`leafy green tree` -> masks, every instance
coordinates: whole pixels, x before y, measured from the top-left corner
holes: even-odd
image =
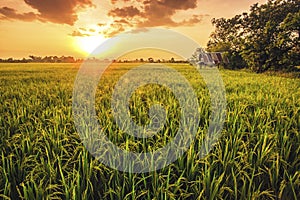
[[[212,24],[216,27],[215,31],[211,34],[210,39],[207,45],[207,50],[210,52],[224,52],[224,56],[228,58],[230,64],[224,64],[224,68],[237,69],[247,67],[245,62],[240,54],[241,50],[241,44],[240,35],[242,34],[243,30],[241,21],[244,16],[244,12],[243,15],[237,15],[231,19],[219,18],[221,19],[213,19]]]
[[[283,27],[285,19],[288,15],[293,16],[299,9],[299,2],[292,0],[276,0],[274,1],[270,1],[266,4],[259,6],[255,4],[251,7],[250,12],[244,19],[244,31],[243,35],[244,43],[241,53],[243,58],[251,69],[257,72],[263,72],[269,70],[281,70],[291,68],[295,64],[289,54],[290,49],[293,48],[294,44],[291,45],[287,28]]]
[[[249,13],[244,13],[236,16],[230,19],[221,18],[219,19],[213,19],[212,23],[215,27],[215,31],[211,35],[210,39],[207,45],[209,51],[221,51],[226,52],[231,68],[240,68],[247,67],[259,73],[269,70],[292,70],[295,66],[299,65],[299,18],[300,2],[297,0],[270,0],[265,4],[261,5],[257,4],[252,5]]]
[[[283,65],[286,65],[288,70],[294,66],[299,66],[300,64],[300,45],[299,41],[300,19],[300,11],[298,11],[298,12],[294,14],[290,13],[287,15],[280,27],[283,31],[278,34],[278,42],[277,40],[278,45],[285,49],[284,55],[283,53],[282,55],[282,61],[281,61]]]

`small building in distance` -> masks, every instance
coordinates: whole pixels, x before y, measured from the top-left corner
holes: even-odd
[[[208,66],[212,67],[214,66],[218,66],[222,64],[227,64],[228,62],[228,60],[226,56],[221,52],[207,52],[202,48],[197,48],[195,52],[194,52],[192,56],[188,61],[192,64],[200,67],[201,68],[203,66]]]

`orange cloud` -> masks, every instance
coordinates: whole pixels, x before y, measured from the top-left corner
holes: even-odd
[[[146,28],[136,28],[138,29],[134,29],[129,32],[135,34],[137,33],[146,32],[149,30]]]
[[[174,27],[184,25],[189,26],[201,22],[204,15],[194,15],[189,18],[182,21],[175,21],[171,18],[176,14],[176,12],[180,10],[184,10],[193,9],[197,7],[197,0],[146,0],[142,1],[136,1],[140,3],[139,10],[137,7],[129,6],[121,8],[116,8],[109,11],[108,15],[117,18],[126,18],[130,20],[126,20],[137,27],[148,27],[161,26]],[[129,0],[112,0],[112,3],[125,2]]]
[[[3,16],[0,19],[14,19],[26,21],[33,21],[37,19],[38,17],[38,15],[32,12],[25,13],[21,14],[18,14],[16,10],[11,8],[6,7],[2,7],[1,9],[0,7],[0,14]]]
[[[2,15],[2,19],[16,19],[26,21],[30,21],[39,20],[45,22],[49,22],[61,24],[66,24],[73,25],[78,19],[77,11],[81,9],[94,6],[91,0],[65,0],[67,1],[61,0],[25,0],[25,3],[32,7],[39,12],[36,14],[32,12],[19,14],[15,9],[5,7],[1,8],[0,13]]]
[[[114,36],[121,32],[125,31],[124,25],[121,23],[114,23],[110,25],[110,27],[105,30],[99,33],[105,36],[107,38],[113,37]]]
[[[118,2],[118,0],[111,0],[111,3],[114,4]],[[131,0],[122,0],[123,2],[127,2]],[[141,0],[137,0],[139,1]]]
[[[104,23],[99,23],[97,25],[100,27],[107,25]]]
[[[117,24],[122,24],[130,26],[132,26],[132,24],[128,21],[124,19],[119,19],[121,20],[114,20],[114,23]]]
[[[183,0],[185,1],[181,0],[164,0],[160,1],[157,1],[159,5],[160,3],[162,6],[171,8],[176,9],[183,10],[192,9],[197,7],[197,0]],[[151,1],[149,0],[149,1],[147,3]]]
[[[108,14],[109,16],[120,17],[125,17],[123,18],[130,17],[139,16],[141,13],[138,9],[132,6],[128,6],[130,7],[118,8],[114,9],[109,12]]]
[[[73,31],[72,34],[68,34],[71,36],[76,37],[81,37],[92,36],[90,34],[79,32],[81,31]]]
[[[165,26],[166,27],[189,26],[202,22],[203,17],[208,15],[192,15],[186,19],[180,21],[176,21],[171,18],[179,11],[184,11],[189,9],[193,9],[197,7],[197,0],[136,0],[134,5],[129,6],[117,7],[112,9],[108,12],[108,16],[112,17],[114,21],[108,28],[100,33],[107,37],[111,37],[129,28],[137,28],[132,32],[139,31],[147,31],[147,27]],[[127,3],[131,0],[111,0],[111,3],[116,5],[119,3]]]

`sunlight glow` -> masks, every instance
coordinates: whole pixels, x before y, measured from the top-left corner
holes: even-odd
[[[105,41],[108,40],[101,35],[97,35],[99,36],[94,36],[78,37],[76,40],[77,45],[80,50],[86,54],[90,54],[100,45]]]

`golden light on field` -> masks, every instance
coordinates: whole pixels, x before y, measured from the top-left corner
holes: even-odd
[[[96,36],[92,36],[80,37],[76,38],[76,47],[82,52],[87,55],[92,54],[95,49],[99,46],[105,41],[108,40],[101,35],[98,35]]]

